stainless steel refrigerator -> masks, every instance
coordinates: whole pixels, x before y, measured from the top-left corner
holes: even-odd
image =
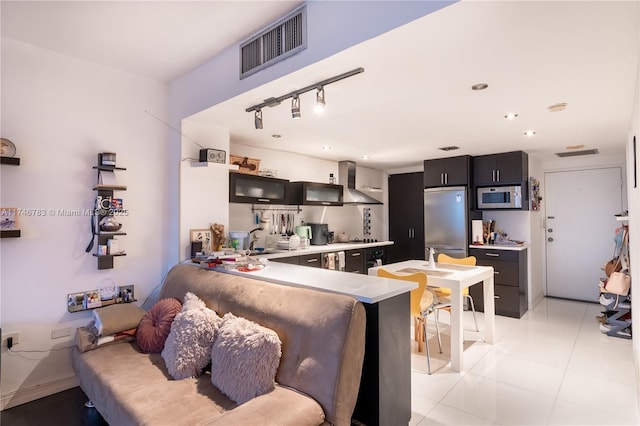
[[[439,188],[428,188],[424,190],[424,221],[425,243],[425,259],[428,259],[428,248],[433,247],[437,254],[445,253],[453,257],[466,257],[468,250],[468,212],[466,187],[443,187]]]

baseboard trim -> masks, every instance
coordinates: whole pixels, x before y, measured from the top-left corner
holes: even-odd
[[[22,388],[15,391],[2,394],[0,398],[0,411],[7,409],[42,398],[80,385],[76,375],[70,377],[50,382],[37,385],[27,388]]]

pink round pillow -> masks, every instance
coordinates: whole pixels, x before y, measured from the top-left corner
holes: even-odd
[[[168,298],[160,300],[153,305],[141,320],[138,326],[136,334],[136,342],[143,352],[148,353],[158,353],[162,352],[166,340],[170,332],[171,325],[176,315],[181,311],[182,305],[179,300],[172,298]]]

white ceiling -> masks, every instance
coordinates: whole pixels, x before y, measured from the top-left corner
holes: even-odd
[[[453,5],[216,106],[193,118],[225,126],[230,130],[232,142],[305,154],[335,160],[351,159],[369,167],[386,169],[417,165],[424,159],[464,154],[475,155],[521,149],[544,160],[568,146],[582,144],[585,149],[597,148],[603,156],[623,154],[631,117],[640,48],[640,1],[583,1],[466,1]],[[2,35],[53,50],[167,82],[248,36],[247,29],[261,29],[302,2],[14,2],[2,1]],[[264,130],[254,129],[253,114],[244,112],[247,107],[361,66],[365,72],[326,87],[327,110],[321,117],[313,112],[314,91],[301,96],[302,120],[291,120],[289,101],[263,111]],[[549,112],[546,107],[559,102],[569,103],[564,112]],[[482,82],[490,85],[486,91],[471,91],[471,85]],[[436,148],[453,144],[462,149],[447,153]],[[511,122],[502,117],[510,111],[520,114]],[[537,134],[529,139],[522,134],[530,128]],[[323,152],[322,145],[333,147]],[[280,140],[270,137],[281,133]],[[360,159],[366,153],[370,160]]]

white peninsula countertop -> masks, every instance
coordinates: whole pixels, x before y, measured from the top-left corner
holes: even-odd
[[[362,242],[334,243],[323,245],[312,245],[305,249],[287,250],[273,250],[254,255],[256,257],[270,259],[280,258],[304,255],[351,250],[365,248],[370,248],[383,246],[394,245],[394,241],[381,241],[379,242],[370,242],[366,243]]]
[[[417,287],[416,283],[405,281],[382,278],[360,274],[275,262],[270,262],[262,269],[249,272],[242,272],[235,269],[226,269],[222,267],[208,268],[219,272],[227,273],[284,285],[307,288],[349,295],[364,303],[373,304],[410,291]]]

